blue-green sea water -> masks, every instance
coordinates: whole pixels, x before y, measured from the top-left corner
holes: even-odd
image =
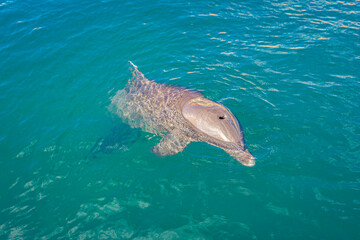
[[[360,4],[359,0],[329,1],[325,0],[182,1],[90,1],[0,0],[0,239],[360,239]],[[243,127],[247,146],[256,158],[256,167],[246,168],[223,151],[204,143],[191,143],[182,153],[161,159],[149,151],[161,138],[126,125],[107,109],[115,92],[124,87],[130,76],[127,60],[132,60],[149,79],[199,90],[207,97],[225,105],[237,116]]]

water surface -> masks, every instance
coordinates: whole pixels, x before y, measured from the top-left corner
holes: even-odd
[[[360,205],[360,81],[360,43],[359,1],[176,1],[5,1],[0,2],[0,165],[0,239],[92,239],[97,238],[142,239],[359,239]],[[255,168],[245,168],[221,150],[204,143],[192,143],[182,153],[166,158],[158,158],[149,151],[160,138],[129,127],[107,110],[111,98],[130,78],[127,60],[132,60],[150,80],[198,89],[207,97],[226,105],[241,121],[248,147],[257,159]]]

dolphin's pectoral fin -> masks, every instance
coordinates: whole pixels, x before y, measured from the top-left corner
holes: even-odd
[[[152,152],[158,155],[159,156],[168,156],[176,154],[179,152],[183,151],[183,150],[191,141],[188,137],[171,132],[164,136],[157,145],[152,148]]]

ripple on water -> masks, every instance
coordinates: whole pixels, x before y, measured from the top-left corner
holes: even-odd
[[[359,190],[360,153],[359,102],[359,38],[358,1],[292,1],[200,2],[176,3],[172,1],[144,2],[94,1],[90,3],[77,1],[67,3],[12,1],[2,0],[0,4],[0,64],[2,68],[0,79],[0,117],[1,183],[0,238],[12,239],[55,238],[121,238],[128,239],[161,238],[207,239],[270,238],[359,239],[358,227],[360,204],[356,197]],[[134,61],[151,79],[201,90],[207,97],[221,102],[233,111],[243,125],[247,146],[257,159],[257,167],[250,169],[243,167],[221,150],[201,143],[190,144],[181,154],[160,159],[148,152],[160,139],[127,127],[112,118],[106,107],[111,96],[125,85],[130,75],[126,65],[128,60]]]

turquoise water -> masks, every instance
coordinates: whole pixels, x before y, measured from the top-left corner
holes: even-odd
[[[360,1],[354,1],[188,1],[56,1],[2,1],[0,5],[0,165],[0,239],[225,239],[359,239],[360,205],[360,73]],[[149,79],[198,89],[207,97],[222,103],[232,110],[242,124],[248,147],[256,158],[256,165],[252,168],[244,167],[223,151],[204,143],[192,143],[181,154],[161,159],[149,151],[159,141],[159,137],[130,128],[107,110],[111,98],[130,78],[127,60],[132,60]]]

